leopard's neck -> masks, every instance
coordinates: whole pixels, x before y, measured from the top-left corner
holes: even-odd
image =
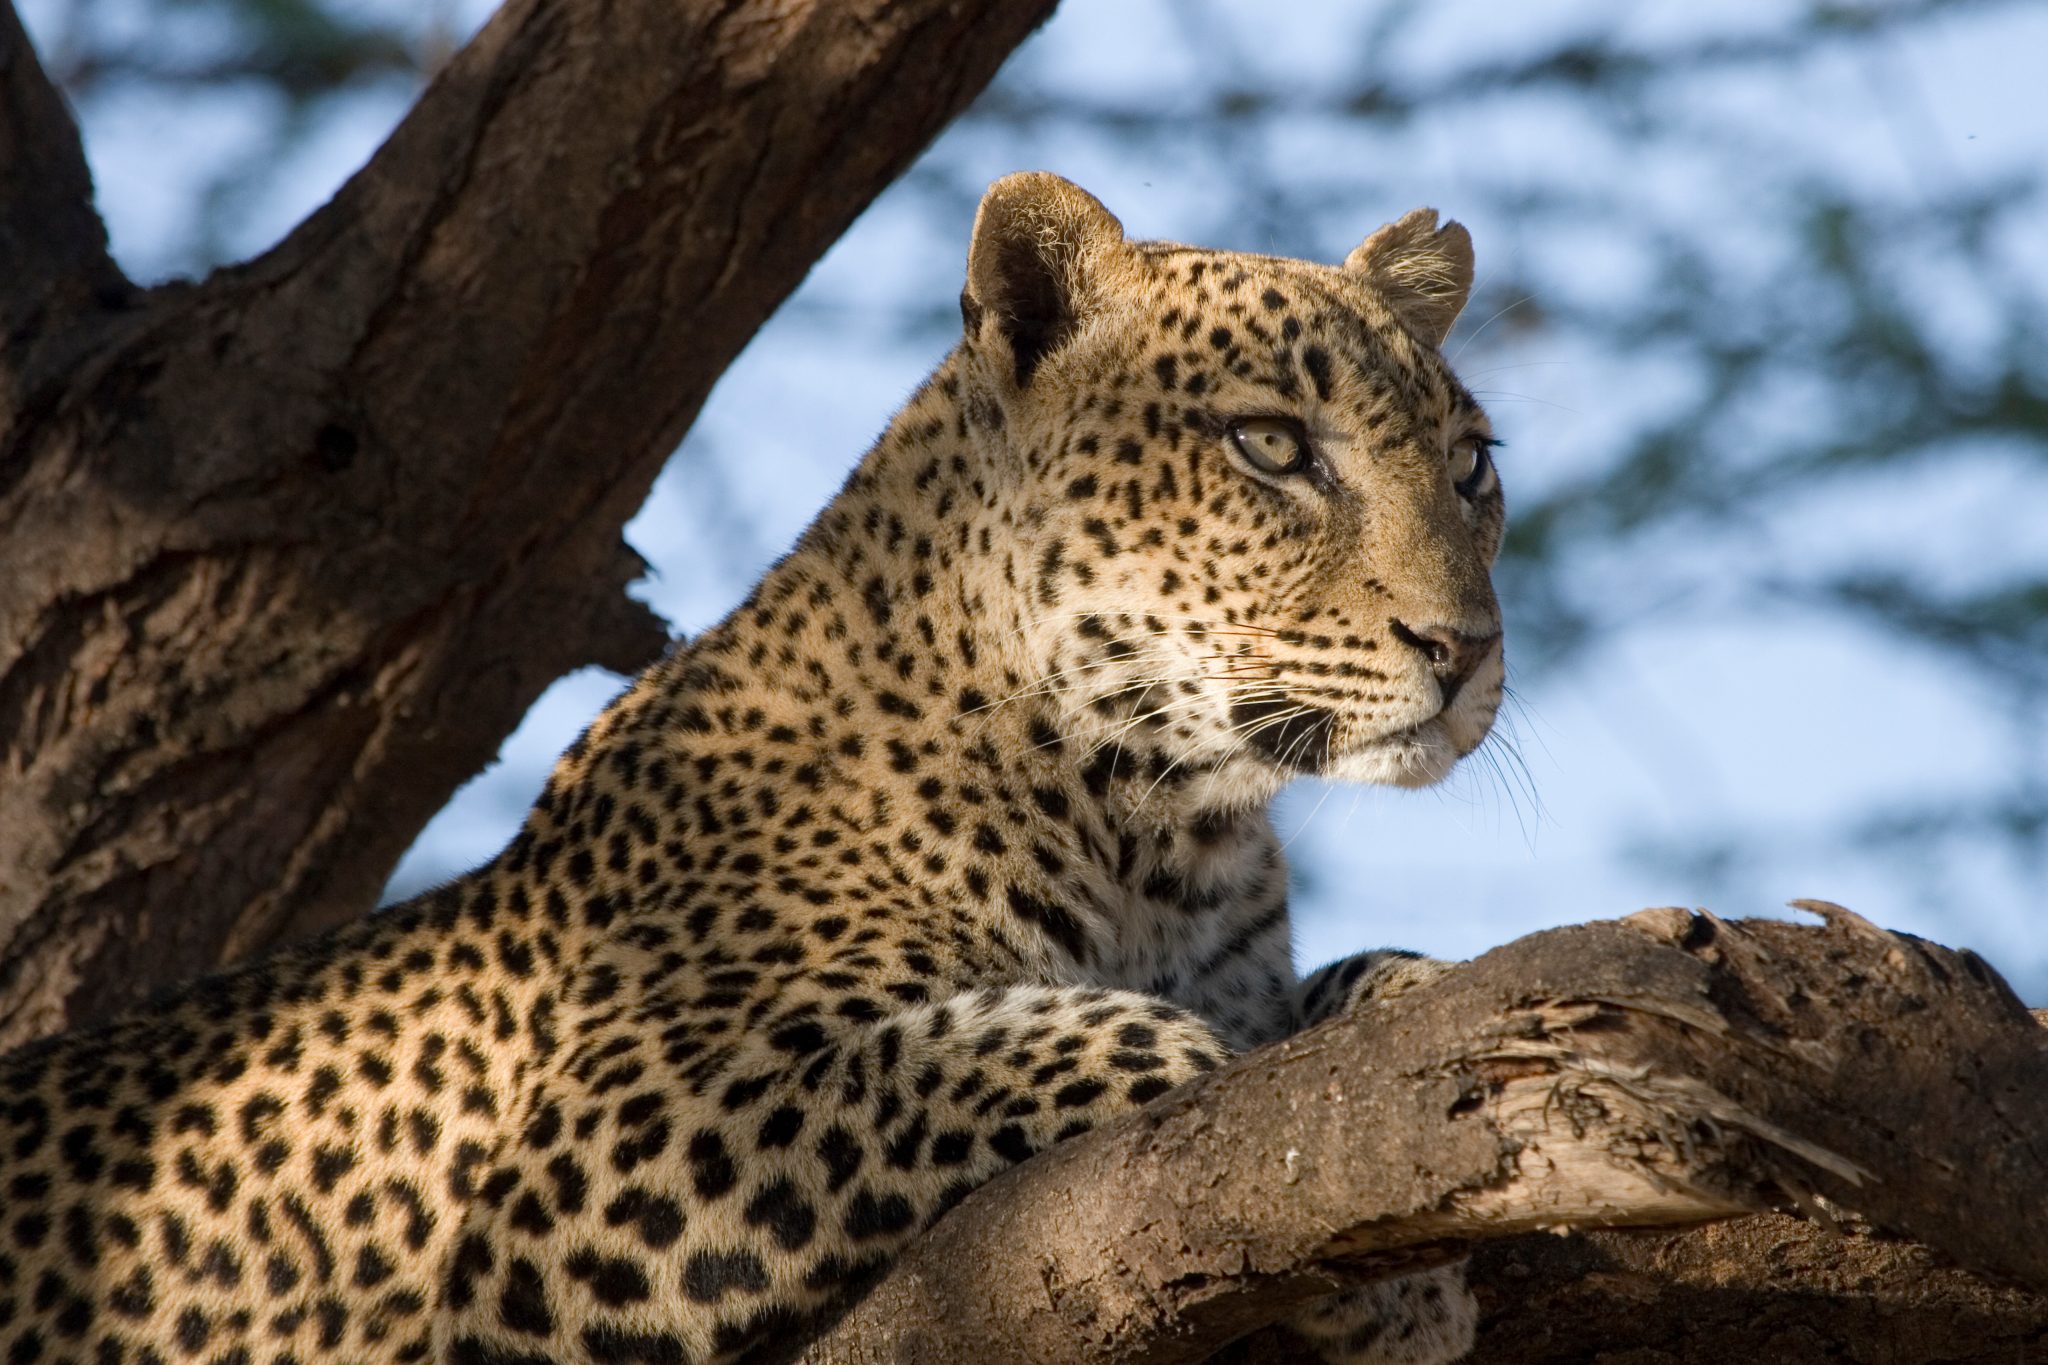
[[[1161,938],[1158,918],[1197,919],[1282,875],[1264,807],[1271,790],[1174,755],[1126,700],[1078,710],[1063,692],[1073,685],[1032,658],[1026,643],[1034,610],[1020,558],[1030,555],[1030,506],[1005,502],[990,465],[1016,456],[962,394],[949,361],[911,402],[810,530],[730,617],[642,677],[563,759],[535,817],[557,822],[583,789],[602,787],[608,767],[660,765],[675,815],[689,817],[700,858],[757,867],[809,859],[800,875],[893,900],[978,907],[1001,938],[1055,976],[1130,958],[1133,943]]]

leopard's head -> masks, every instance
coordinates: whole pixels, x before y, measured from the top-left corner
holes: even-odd
[[[1503,505],[1487,418],[1438,351],[1471,290],[1473,253],[1466,230],[1422,208],[1369,235],[1339,266],[1126,239],[1118,220],[1088,193],[1050,173],[1020,173],[992,185],[977,215],[964,294],[963,397],[984,449],[1000,449],[1008,579],[1020,597],[1033,664],[1078,731],[1161,756],[1219,789],[1258,798],[1297,773],[1416,787],[1436,782],[1487,736],[1503,693],[1502,624],[1489,573],[1503,538]]]

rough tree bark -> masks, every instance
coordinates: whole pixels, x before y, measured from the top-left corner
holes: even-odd
[[[0,1048],[100,1015],[233,958],[366,912],[398,856],[457,784],[479,769],[548,682],[586,663],[634,671],[664,647],[663,625],[622,591],[643,566],[618,535],[723,368],[850,220],[984,84],[1053,0],[512,0],[438,77],[392,138],[334,199],[265,256],[197,283],[133,289],[109,259],[75,128],[5,0],[0,5],[0,831]]]
[[[2036,1230],[2048,1173],[2048,1035],[1977,958],[1882,932],[1832,906],[1825,929],[1652,910],[1622,922],[1541,933],[1490,953],[1435,985],[1250,1056],[1109,1130],[1064,1144],[969,1196],[805,1357],[805,1365],[1022,1365],[1050,1361],[1155,1365],[1199,1359],[1346,1280],[1439,1262],[1470,1246],[1543,1229],[1691,1224],[1785,1205],[1892,1229],[1933,1249],[1775,1238],[1768,1221],[1646,1244],[1613,1237],[1556,1254],[1519,1242],[1477,1263],[1491,1315],[1478,1360],[1496,1364],[1612,1360],[2008,1361],[2048,1339],[2048,1300],[1953,1273],[1930,1273],[1931,1257],[2035,1291],[2048,1289],[2048,1242]],[[1283,1341],[1265,1335],[1234,1353],[1244,1361],[1291,1360]]]

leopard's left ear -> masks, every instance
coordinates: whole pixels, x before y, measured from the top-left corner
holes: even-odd
[[[1007,175],[989,187],[977,213],[961,305],[967,334],[981,333],[985,321],[1010,354],[1016,388],[1026,389],[1039,364],[1077,329],[1090,301],[1089,279],[1094,269],[1124,245],[1122,225],[1092,195],[1059,176],[1041,171]]]
[[[1438,227],[1438,213],[1422,207],[1375,231],[1347,256],[1343,268],[1368,277],[1411,330],[1433,347],[1440,347],[1469,297],[1474,275],[1474,256],[1469,232],[1455,220]]]

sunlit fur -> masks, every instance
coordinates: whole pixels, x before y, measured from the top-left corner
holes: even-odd
[[[1500,630],[1488,569],[1499,547],[1504,507],[1494,478],[1471,500],[1452,489],[1448,459],[1454,442],[1491,431],[1478,405],[1390,298],[1375,265],[1464,289],[1427,232],[1400,232],[1378,252],[1362,247],[1345,268],[1152,243],[1127,244],[1105,227],[1073,256],[1083,314],[1070,341],[1045,359],[1025,394],[1006,393],[1007,352],[972,336],[956,361],[962,381],[1009,409],[1000,444],[1010,461],[975,516],[999,532],[1006,550],[984,569],[1028,590],[991,586],[982,600],[1009,607],[1021,646],[1011,666],[1032,683],[1021,695],[1055,698],[1070,726],[1177,770],[1179,791],[1149,795],[1152,818],[1177,820],[1217,804],[1258,807],[1298,773],[1411,787],[1433,784],[1486,737],[1502,695],[1502,652],[1492,648],[1447,708],[1427,659],[1388,634],[1394,619],[1487,637]],[[1321,461],[1316,477],[1266,478],[1232,457],[1222,433],[1233,420],[1271,415],[1297,418]],[[1326,750],[1309,736],[1292,745],[1256,743],[1311,705],[1335,714]],[[1269,708],[1254,722],[1233,711],[1248,700]]]

